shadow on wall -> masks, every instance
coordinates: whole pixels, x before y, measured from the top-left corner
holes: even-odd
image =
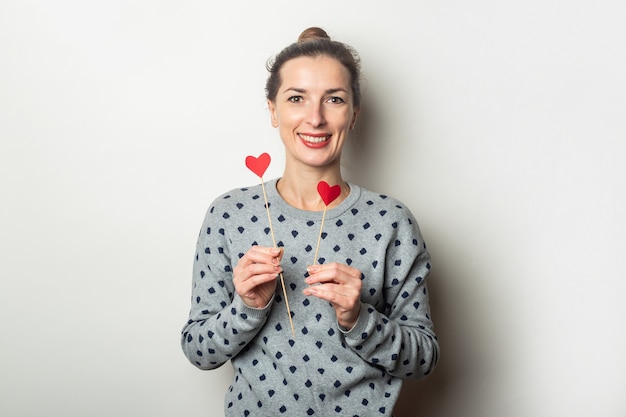
[[[440,346],[440,359],[437,367],[431,375],[419,381],[405,381],[401,394],[394,411],[396,417],[457,417],[461,415],[465,417],[503,414],[490,414],[494,399],[488,389],[493,376],[494,356],[502,347],[486,336],[485,329],[488,325],[487,319],[480,313],[481,307],[476,295],[484,292],[474,280],[470,286],[467,276],[462,276],[457,265],[467,258],[455,246],[455,242],[443,241],[432,228],[426,237],[433,261],[433,269],[428,278],[431,312]]]
[[[378,112],[369,104],[361,109],[355,128],[345,146],[342,159],[342,171],[347,180],[361,185],[378,192],[385,191],[384,184],[381,183],[380,176],[375,175],[378,172],[382,172],[380,167],[385,159],[383,155],[385,148],[382,140],[379,140],[382,136],[384,129],[381,122],[377,117]]]

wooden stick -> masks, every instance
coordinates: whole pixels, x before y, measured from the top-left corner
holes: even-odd
[[[322,218],[321,223],[320,230],[317,242],[317,245],[314,257],[313,265],[315,265],[317,260],[320,243],[323,229],[327,206],[325,206],[324,209]]]
[[[262,176],[261,179],[261,183],[263,191],[266,209],[273,245],[276,249],[277,246],[274,234],[271,218],[268,201],[265,188],[265,186]],[[295,338],[295,332],[289,304],[284,280],[282,272],[279,275],[288,315],[291,328],[292,334]]]

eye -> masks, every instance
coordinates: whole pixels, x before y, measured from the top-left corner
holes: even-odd
[[[293,103],[297,103],[302,102],[303,99],[302,96],[299,96],[295,95],[297,96],[292,96],[288,98],[288,102],[289,101]]]
[[[346,101],[342,98],[337,96],[332,96],[327,99],[327,102],[335,104],[341,104],[345,102]]]

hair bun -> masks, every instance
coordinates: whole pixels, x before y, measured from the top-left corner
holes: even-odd
[[[320,39],[325,39],[330,40],[330,36],[328,35],[326,31],[318,27],[311,27],[304,30],[299,36],[297,41],[298,43],[308,41]]]

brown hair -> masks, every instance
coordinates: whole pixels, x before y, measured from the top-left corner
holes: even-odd
[[[355,108],[360,106],[361,95],[360,88],[360,59],[356,51],[351,47],[343,43],[332,40],[325,30],[318,27],[310,27],[302,32],[296,42],[286,47],[277,55],[267,63],[267,69],[269,73],[265,88],[266,94],[266,98],[271,101],[275,101],[277,93],[282,81],[280,77],[280,71],[283,65],[289,60],[304,56],[313,57],[324,55],[337,60],[347,69],[350,75],[353,100],[353,104]]]

